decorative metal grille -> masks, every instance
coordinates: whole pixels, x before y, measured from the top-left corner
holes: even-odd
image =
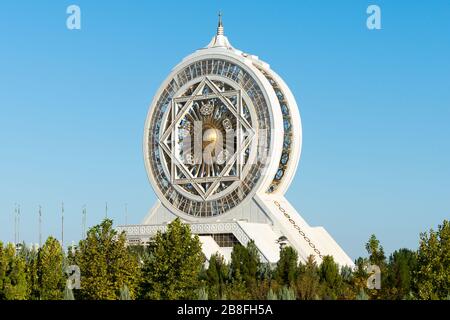
[[[172,135],[170,143],[174,143],[176,134],[182,135],[182,130],[191,130],[187,121],[174,123],[178,128],[173,131],[173,120],[174,104],[181,104],[175,107],[183,109],[187,103],[198,102],[198,115],[202,112],[207,116],[223,104],[231,103],[230,109],[235,105],[240,111],[232,117],[221,119],[220,130],[225,130],[227,126],[240,126],[249,132],[254,134],[257,141],[256,147],[261,144],[270,145],[271,130],[269,109],[263,93],[256,81],[243,69],[237,65],[223,59],[207,59],[192,63],[176,74],[161,94],[152,112],[152,120],[148,129],[148,156],[152,175],[160,191],[171,204],[183,212],[193,216],[202,217],[216,216],[225,213],[242,202],[257,184],[263,173],[266,166],[268,154],[267,149],[255,147],[251,150],[252,144],[245,140],[241,141],[245,147],[237,149],[238,155],[243,157],[243,168],[236,168],[236,172],[240,171],[240,175],[232,175],[238,179],[229,178],[219,175],[207,173],[205,168],[196,169],[192,166],[187,166],[188,172],[204,172],[201,177],[209,177],[204,182],[198,181],[194,175],[190,176],[187,171],[180,173],[179,167],[174,163],[173,146],[167,143],[165,139]],[[209,81],[208,89],[218,89],[218,92],[205,92],[207,99],[199,98],[192,99],[192,95],[197,94],[196,90],[204,90],[198,87]],[[256,161],[246,162],[250,152],[254,152]],[[185,111],[192,108],[191,104],[186,106]],[[265,131],[265,135],[257,135],[260,131]],[[242,94],[247,99],[241,99]],[[188,85],[187,89],[180,90]]]

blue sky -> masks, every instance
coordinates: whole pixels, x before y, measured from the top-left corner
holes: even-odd
[[[0,13],[0,241],[14,240],[14,203],[22,204],[21,238],[27,242],[38,242],[38,206],[43,205],[43,236],[60,234],[60,205],[63,200],[66,208],[66,244],[80,239],[82,205],[87,204],[89,226],[98,223],[105,215],[105,202],[108,202],[109,214],[118,224],[124,223],[124,206],[128,204],[128,223],[139,223],[155,201],[144,167],[141,147],[144,121],[153,95],[172,67],[185,56],[208,43],[215,31],[218,11],[224,12],[225,33],[235,47],[258,56],[269,63],[287,82],[299,102],[303,125],[303,150],[297,174],[287,196],[310,224],[324,226],[353,259],[365,254],[364,244],[372,233],[376,234],[388,253],[400,247],[417,248],[419,232],[434,228],[450,215],[450,1],[276,1],[188,1],[1,1]],[[72,4],[80,5],[82,14],[82,30],[70,32],[66,27],[66,7]],[[366,25],[366,9],[369,4],[378,4],[382,12],[382,30],[367,30]]]

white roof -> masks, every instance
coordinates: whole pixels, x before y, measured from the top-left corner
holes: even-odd
[[[266,260],[271,263],[276,263],[279,259],[280,248],[278,243],[279,235],[276,234],[273,229],[269,224],[257,223],[251,223],[240,221],[238,223],[250,239],[254,240],[256,245]]]
[[[210,236],[199,236],[199,238],[202,244],[202,250],[208,260],[209,260],[212,255],[218,253],[224,257],[225,262],[227,262],[227,263],[231,261],[231,256],[232,248],[224,248],[219,246],[214,239]]]

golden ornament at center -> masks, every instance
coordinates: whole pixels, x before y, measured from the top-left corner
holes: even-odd
[[[206,126],[207,127],[203,128],[203,150],[207,146],[211,144],[216,144],[219,136],[221,133],[217,128]]]

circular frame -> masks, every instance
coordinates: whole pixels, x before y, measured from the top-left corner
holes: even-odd
[[[257,144],[256,146],[254,142],[254,138],[251,143],[250,152],[247,162],[243,166],[242,173],[245,177],[250,168],[250,164],[255,161]],[[240,181],[234,181],[230,186],[223,190],[212,195],[208,200],[209,201],[216,200],[227,195],[235,189],[240,183]],[[241,98],[245,102],[247,106],[252,106],[249,111],[253,124],[257,122],[257,115],[254,110],[252,101],[246,92],[242,90],[241,94],[242,94]],[[233,81],[228,78],[216,75],[208,75],[208,78],[213,81],[219,81],[223,82],[235,90],[240,90]],[[174,95],[174,98],[176,98],[194,84],[201,82],[201,78],[196,78],[187,82],[181,87],[177,91]],[[198,201],[202,201],[201,196],[192,194],[187,191],[178,185],[174,185],[175,190],[176,189],[186,197],[190,197],[194,200]],[[170,176],[170,170],[166,161],[163,161],[163,167],[167,176]],[[169,115],[167,112],[161,120],[161,123],[167,123]],[[254,128],[255,130],[255,136],[258,137],[259,127]],[[162,153],[163,151],[161,145],[158,152]]]
[[[146,121],[144,135],[144,159],[149,179],[156,194],[164,206],[184,219],[189,220],[201,218],[203,222],[212,219],[217,219],[218,215],[205,217],[193,216],[180,210],[167,199],[161,192],[153,174],[150,161],[149,150],[150,125],[153,119],[154,109],[157,104],[162,93],[176,75],[186,67],[201,60],[215,59],[224,60],[236,65],[244,70],[258,85],[264,98],[268,110],[271,133],[270,138],[268,160],[273,159],[279,159],[281,155],[281,149],[274,146],[280,146],[282,142],[282,136],[276,133],[282,132],[282,116],[277,98],[266,78],[251,64],[243,57],[229,51],[211,49],[197,52],[186,58],[183,62],[176,66],[160,87],[152,102]],[[258,181],[255,185],[239,204],[232,208],[220,214],[221,219],[231,211],[250,199],[257,191],[265,191],[270,183],[277,168],[278,163],[274,161],[270,161],[264,166]],[[210,51],[217,51],[215,54]]]

